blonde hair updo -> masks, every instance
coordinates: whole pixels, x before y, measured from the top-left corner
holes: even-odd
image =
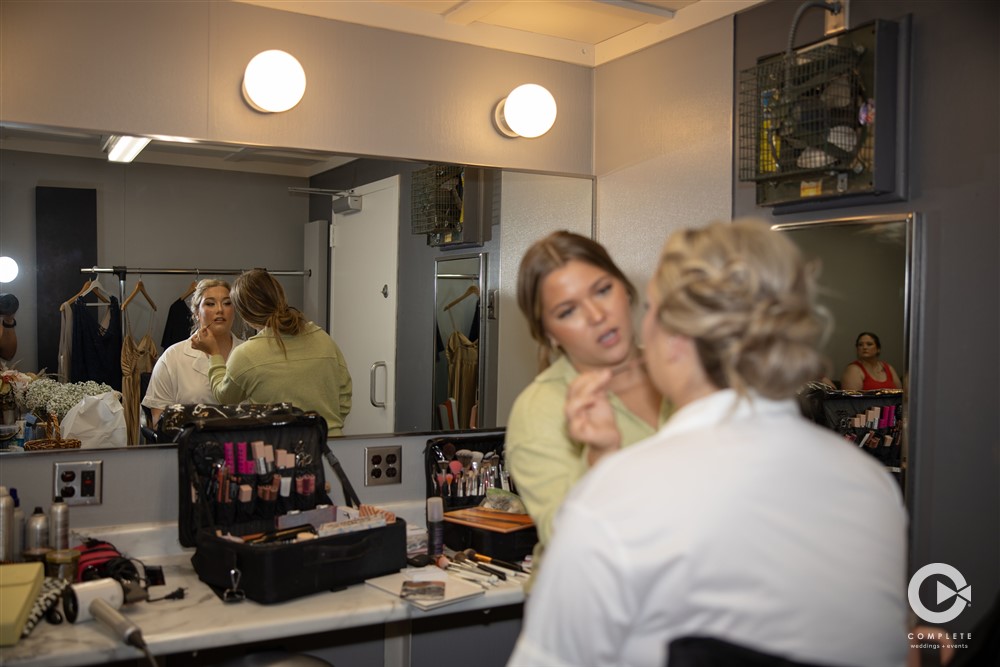
[[[824,374],[828,365],[816,347],[826,334],[829,320],[826,311],[815,302],[817,266],[806,262],[798,248],[785,235],[772,231],[764,221],[744,219],[730,223],[716,222],[704,228],[678,231],[667,240],[654,278],[661,300],[655,307],[658,321],[665,329],[694,339],[700,361],[711,381],[719,388],[732,388],[744,396],[751,390],[771,399],[792,397],[803,384]]]

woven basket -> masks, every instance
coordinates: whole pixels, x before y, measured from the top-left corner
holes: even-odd
[[[24,451],[34,451],[64,449],[76,449],[81,447],[81,441],[77,439],[61,439],[48,438],[44,439],[38,439],[25,442],[24,447]]]
[[[24,447],[24,451],[34,451],[64,449],[76,449],[81,447],[81,441],[77,439],[63,439],[61,436],[59,419],[53,414],[47,422],[40,423],[46,434],[46,438],[36,439],[25,442]]]

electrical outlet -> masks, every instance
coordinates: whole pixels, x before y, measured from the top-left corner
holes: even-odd
[[[97,505],[102,503],[102,461],[55,462],[54,466],[53,485],[53,495],[62,497],[66,505]]]
[[[394,484],[400,484],[402,480],[401,455],[401,446],[385,446],[381,447],[365,447],[365,486],[370,486]]]

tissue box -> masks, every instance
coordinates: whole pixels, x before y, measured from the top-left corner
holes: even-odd
[[[0,565],[0,646],[11,646],[17,643],[33,604],[37,598],[41,589],[44,576],[42,563],[17,563]]]

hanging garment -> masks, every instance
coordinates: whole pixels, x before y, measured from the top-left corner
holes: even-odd
[[[123,313],[126,329],[126,334],[123,340],[121,353],[122,395],[122,402],[124,410],[127,435],[127,446],[133,446],[138,444],[142,394],[140,377],[142,373],[151,373],[157,357],[157,347],[148,330],[138,343],[134,342],[127,313]]]
[[[91,380],[105,383],[120,392],[122,382],[121,365],[122,334],[121,323],[121,313],[117,297],[111,297],[103,323],[98,320],[98,315],[80,299],[73,302],[72,306],[73,311],[71,367],[70,381],[76,382]]]
[[[60,310],[60,333],[58,359],[57,376],[60,381],[69,381],[71,374],[71,363],[73,340],[73,308],[65,308]]]
[[[161,341],[161,346],[164,350],[176,343],[188,338],[192,335],[191,329],[192,327],[191,312],[186,302],[183,299],[179,298],[172,303],[169,309]]]
[[[475,403],[478,386],[478,342],[469,340],[465,335],[457,331],[449,336],[446,351],[449,365],[448,384],[449,395],[455,399],[457,403],[458,412],[457,416],[458,428],[465,429],[470,428],[470,414]]]

